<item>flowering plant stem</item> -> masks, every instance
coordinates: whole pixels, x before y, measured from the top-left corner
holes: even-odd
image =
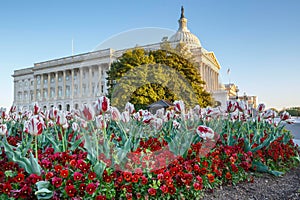
[[[38,161],[38,136],[36,136],[35,139],[35,156]]]

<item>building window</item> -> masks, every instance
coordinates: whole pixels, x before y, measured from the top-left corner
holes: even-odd
[[[75,85],[74,88],[74,95],[77,95],[78,89],[78,85]]]
[[[43,97],[46,98],[48,97],[48,93],[47,90],[44,90],[43,93]]]
[[[24,94],[24,100],[28,100],[28,95],[26,91]]]
[[[28,82],[26,80],[25,82],[25,86],[28,86]]]
[[[69,75],[66,75],[66,81],[70,80],[69,79]]]
[[[70,97],[70,86],[66,86],[66,96],[69,97]]]
[[[58,97],[62,97],[62,87],[59,87],[58,90]]]
[[[44,80],[44,84],[47,84],[48,83],[48,79],[46,77]]]
[[[58,81],[61,82],[62,80],[62,76],[60,74],[58,77]]]
[[[83,95],[87,94],[86,93],[86,85],[84,84],[82,88],[83,88]]]
[[[54,76],[51,76],[51,80],[50,78],[51,83],[54,83]]]
[[[74,74],[74,78],[73,76],[74,80],[77,80],[77,74]]]
[[[37,90],[37,99],[40,100],[41,95],[40,90]]]
[[[54,98],[55,89],[53,88],[51,88],[50,93],[51,98]]]
[[[31,81],[31,86],[35,85],[34,84],[34,81]]]
[[[104,85],[102,83],[101,88],[101,92],[103,95],[104,91]]]
[[[18,98],[21,102],[22,98],[22,93],[20,91],[18,94]]]
[[[30,94],[30,101],[33,101],[34,99],[34,95],[32,91]]]
[[[40,76],[37,76],[37,85],[40,85],[41,81]]]

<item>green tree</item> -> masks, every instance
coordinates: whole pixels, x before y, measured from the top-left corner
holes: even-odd
[[[176,50],[170,51],[163,49],[153,51],[149,51],[139,48],[134,48],[136,49],[126,51],[117,61],[113,62],[108,73],[109,95],[114,103],[121,106],[125,104],[127,100],[136,105],[143,107],[161,99],[172,101],[182,98],[188,99],[188,105],[192,105],[196,103],[203,107],[211,105],[212,101],[210,93],[206,92],[203,88],[205,82],[202,81],[201,77],[196,65],[191,61],[182,56],[180,52],[176,54]]]

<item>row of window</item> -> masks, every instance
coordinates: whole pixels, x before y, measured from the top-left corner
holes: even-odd
[[[30,91],[30,99],[28,99],[28,92],[24,92],[24,97],[21,91],[18,94],[18,100],[20,101],[24,99],[24,100],[28,100],[32,101],[34,100],[34,96],[33,91]],[[37,98],[37,99],[41,99],[41,96],[46,99],[48,98],[48,90],[46,89],[44,89],[41,95],[41,90],[37,90],[36,94]],[[71,90],[70,86],[66,86],[65,95],[66,97],[70,97],[71,95]],[[88,95],[89,93],[88,87],[87,87],[84,85],[83,84],[82,91],[82,95]],[[60,99],[63,95],[63,91],[62,87],[58,87],[58,93],[57,95]],[[50,91],[50,98],[54,98],[55,96],[55,88],[51,88]],[[79,89],[77,85],[74,88],[74,94],[76,97],[79,93]],[[93,86],[92,90],[92,94],[95,94],[96,90],[95,86]],[[104,87],[105,86],[101,85],[101,93],[104,93]]]

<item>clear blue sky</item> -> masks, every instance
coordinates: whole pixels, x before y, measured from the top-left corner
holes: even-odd
[[[74,38],[74,54],[89,52],[104,41],[112,36],[122,32],[138,28],[151,27],[157,27],[166,29],[177,30],[181,4],[185,7],[185,15],[188,20],[188,26],[192,33],[198,36],[204,48],[214,51],[222,67],[220,74],[223,83],[228,83],[229,79],[226,73],[227,69],[231,69],[230,80],[239,86],[241,95],[245,92],[249,95],[257,95],[260,102],[264,102],[269,107],[281,108],[300,105],[300,0],[253,0],[249,1],[233,0],[197,0],[180,0],[122,1],[76,1],[58,0],[40,1],[2,0],[0,4],[0,91],[0,106],[9,107],[13,100],[13,80],[11,76],[14,70],[33,66],[34,63],[71,55],[71,42]]]

